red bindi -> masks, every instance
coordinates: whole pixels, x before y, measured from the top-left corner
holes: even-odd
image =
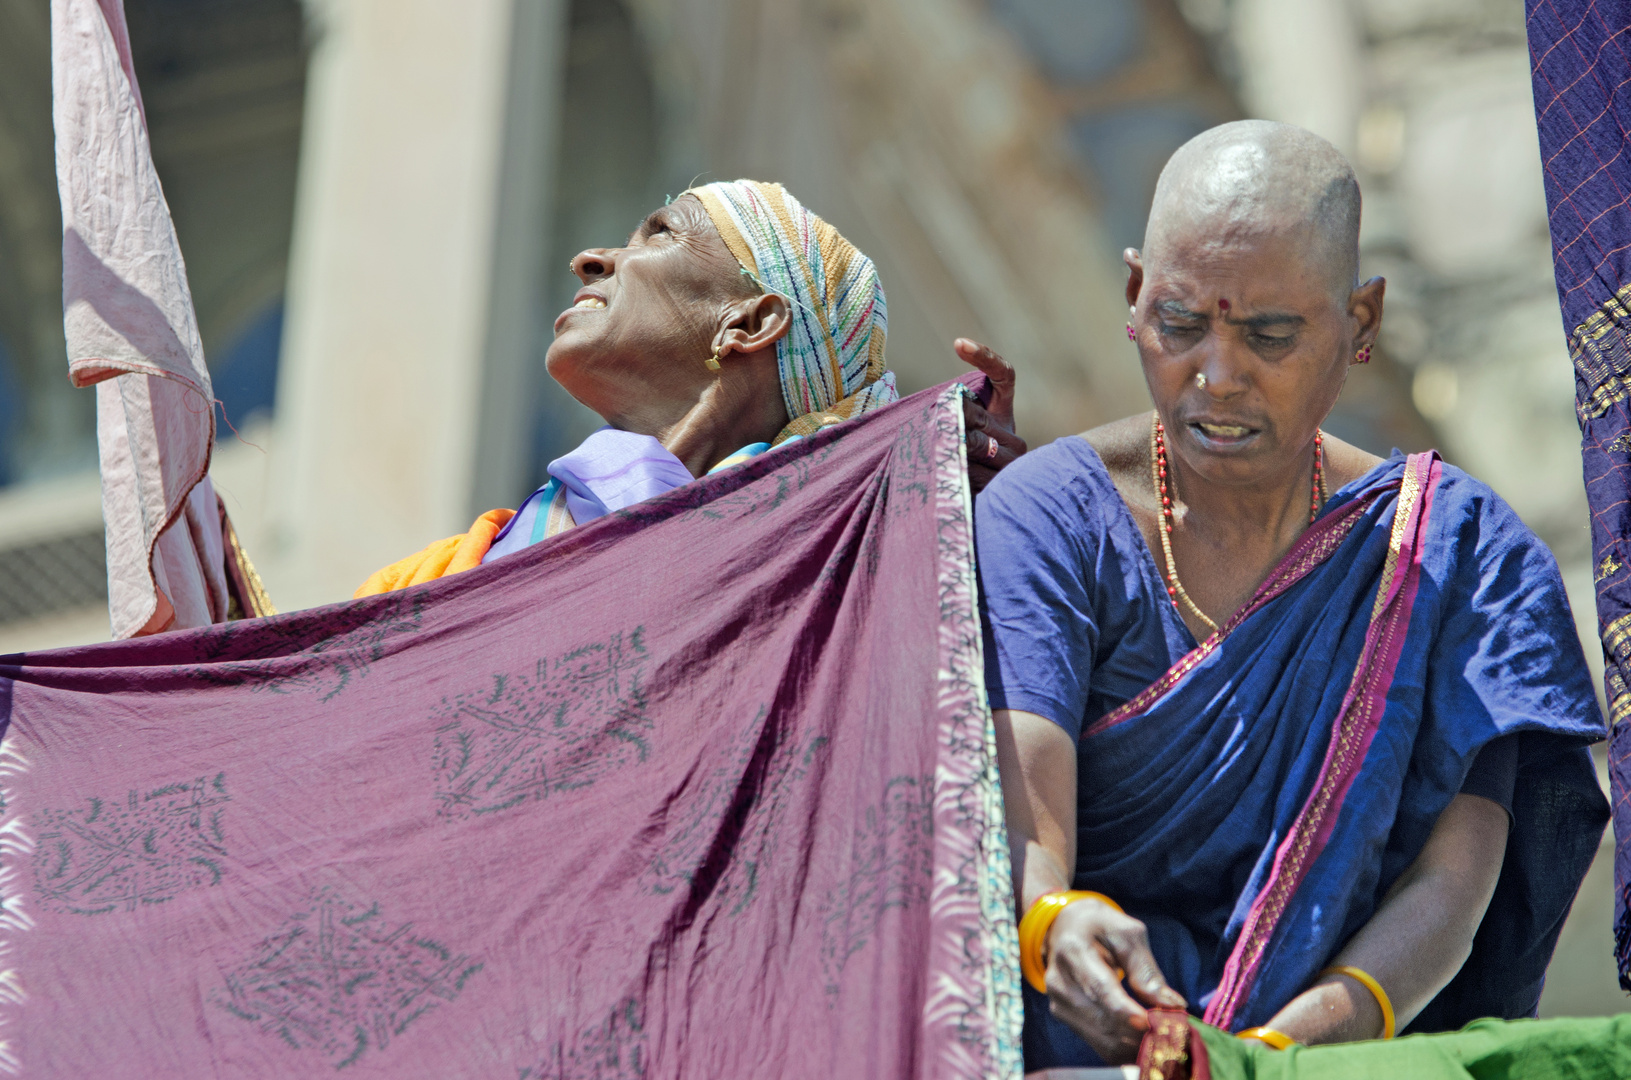
[[[1228,301],[1225,299],[1220,299],[1218,303],[1220,311],[1228,311],[1230,306]]]

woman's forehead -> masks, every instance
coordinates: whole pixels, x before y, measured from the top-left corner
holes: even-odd
[[[1192,227],[1167,230],[1153,250],[1145,253],[1146,285],[1160,291],[1204,291],[1224,285],[1259,296],[1314,297],[1327,291],[1329,282],[1339,276],[1333,251],[1318,231],[1301,223],[1273,227],[1209,229],[1196,222]]]
[[[702,203],[693,195],[685,194],[650,212],[629,236],[626,246],[636,246],[648,240],[655,234],[666,230],[677,238],[682,236],[706,242],[710,237],[722,245],[716,228]]]
[[[674,199],[661,209],[671,224],[715,231],[712,221],[700,199],[688,192]]]

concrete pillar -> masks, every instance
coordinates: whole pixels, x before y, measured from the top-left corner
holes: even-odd
[[[1353,154],[1362,89],[1359,64],[1361,40],[1346,0],[1239,0],[1235,7],[1232,37],[1241,58],[1241,92],[1251,115],[1301,126],[1329,140],[1345,154]]]
[[[372,570],[469,525],[478,474],[485,497],[513,505],[524,464],[528,369],[537,349],[537,252],[541,251],[563,24],[561,0],[309,0],[317,40],[310,67],[270,483],[268,583],[283,609],[342,599]]]

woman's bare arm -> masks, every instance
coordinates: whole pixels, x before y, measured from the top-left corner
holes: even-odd
[[[1064,909],[1054,922],[1047,943],[1047,982],[1051,1011],[1077,1032],[1107,1063],[1132,1062],[1148,1023],[1145,1006],[1184,1007],[1184,999],[1167,985],[1149,949],[1144,924],[1098,901],[1082,900]],[[999,768],[1003,789],[1019,911],[1023,914],[1044,892],[1071,888],[1075,858],[1077,791],[1076,746],[1063,729],[1042,716],[1017,710],[994,711]],[[1126,987],[1117,974],[1118,967],[1126,972]]]
[[[1332,961],[1332,965],[1356,966],[1378,981],[1391,999],[1398,1029],[1406,1026],[1458,972],[1467,958],[1501,872],[1509,823],[1505,810],[1497,803],[1476,795],[1458,794],[1441,815],[1421,853],[1390,890],[1379,909]],[[1359,982],[1343,976],[1326,976],[1283,1008],[1267,1025],[1309,1045],[1380,1037],[1383,1029],[1382,1013],[1372,994]]]
[[[1457,795],[1442,814],[1421,853],[1390,890],[1377,912],[1332,961],[1332,965],[1355,966],[1379,981],[1392,1000],[1398,1029],[1408,1024],[1453,977],[1465,961],[1500,874],[1508,827],[1507,813],[1497,804],[1477,796]],[[1071,904],[1057,919],[1048,941],[1048,982],[1051,1008],[1109,1062],[1130,1060],[1147,1025],[1144,1005],[1180,1006],[1183,999],[1166,985],[1148,947],[1142,923],[1097,902]],[[1045,892],[1071,887],[1075,861],[1076,749],[1067,733],[1046,718],[1017,710],[997,710],[994,715],[1018,905],[1021,914]],[[1267,1025],[1307,1044],[1374,1038],[1382,1034],[1382,1012],[1367,988],[1344,976],[1326,976],[1287,1005]],[[1118,966],[1128,972],[1129,995],[1114,974]]]

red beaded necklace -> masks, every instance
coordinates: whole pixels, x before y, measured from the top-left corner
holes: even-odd
[[[1174,526],[1173,501],[1169,487],[1168,466],[1163,426],[1157,412],[1153,417],[1151,444],[1152,480],[1160,499],[1161,517],[1158,530],[1164,558],[1168,593],[1176,607],[1181,603],[1214,634],[1219,627],[1189,596],[1179,580],[1171,548],[1171,536]],[[1309,525],[1316,521],[1326,496],[1323,480],[1323,433],[1317,430],[1315,438],[1311,504]]]

